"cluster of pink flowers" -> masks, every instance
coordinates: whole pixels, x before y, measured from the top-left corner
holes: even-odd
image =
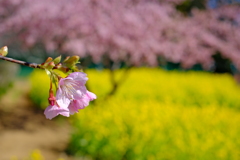
[[[60,114],[61,115],[68,117],[73,114],[79,111],[79,109],[82,109],[89,105],[89,102],[95,99],[96,99],[96,95],[93,93],[88,91],[85,86],[86,82],[88,79],[85,73],[81,72],[73,72],[65,78],[60,79],[58,86],[57,92],[56,93],[56,97],[52,94],[50,93],[49,101],[50,105],[46,108],[44,113],[47,119],[51,119],[55,117]]]
[[[184,0],[107,0],[98,1],[94,0],[40,0],[2,0],[0,3],[0,31],[1,35],[7,34],[8,38],[12,33],[14,38],[11,39],[11,43],[15,40],[21,43],[22,46],[28,49],[38,44],[43,44],[44,48],[49,52],[58,51],[58,53],[69,53],[78,55],[82,57],[90,56],[95,62],[99,62],[106,56],[115,62],[123,61],[130,65],[159,65],[159,58],[163,61],[170,61],[176,63],[181,63],[183,67],[187,68],[199,63],[205,68],[211,68],[214,64],[213,55],[220,52],[224,58],[230,59],[235,66],[240,70],[240,56],[239,52],[240,36],[240,25],[239,21],[240,7],[232,5],[228,6],[223,6],[216,9],[197,10],[192,10],[191,16],[185,16],[175,9],[177,4],[183,4]]]

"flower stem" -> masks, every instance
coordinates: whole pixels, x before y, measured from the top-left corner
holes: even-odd
[[[40,66],[39,65],[35,63],[31,63],[27,62],[14,59],[7,57],[5,57],[0,55],[0,59],[11,62],[26,66],[33,68],[40,68]]]

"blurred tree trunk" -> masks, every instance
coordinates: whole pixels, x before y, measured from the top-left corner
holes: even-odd
[[[195,8],[202,9],[200,10],[205,10],[207,5],[207,1],[205,0],[186,0],[184,1],[180,4],[176,6],[176,9],[180,11],[186,15],[189,15],[190,14],[192,9]]]
[[[107,98],[115,94],[119,88],[127,78],[131,67],[128,67],[124,69],[124,73],[122,73],[121,77],[118,79],[116,79],[116,70],[114,70],[110,69],[110,80],[112,87],[111,91],[106,95],[106,99]]]

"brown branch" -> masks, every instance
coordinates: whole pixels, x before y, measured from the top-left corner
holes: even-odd
[[[11,62],[26,66],[33,68],[40,68],[40,66],[39,65],[35,63],[31,63],[23,61],[18,60],[11,58],[3,56],[0,55],[0,59]]]
[[[127,78],[127,76],[131,67],[129,67],[125,69],[121,76],[117,81],[116,79],[114,71],[115,73],[115,71],[111,69],[110,70],[110,80],[112,84],[112,88],[110,92],[108,93],[106,97],[109,97],[115,94],[119,87]]]

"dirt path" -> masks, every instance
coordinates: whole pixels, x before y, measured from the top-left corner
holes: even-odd
[[[56,160],[59,158],[63,158],[67,160],[71,159],[64,152],[70,137],[71,129],[66,119],[62,118],[58,118],[52,121],[48,120],[44,117],[43,112],[34,108],[34,104],[32,104],[28,97],[29,88],[29,82],[26,82],[26,80],[17,81],[12,89],[0,99],[0,160],[9,160],[13,157],[17,157],[20,160],[25,159],[36,149],[40,151],[45,160]]]

